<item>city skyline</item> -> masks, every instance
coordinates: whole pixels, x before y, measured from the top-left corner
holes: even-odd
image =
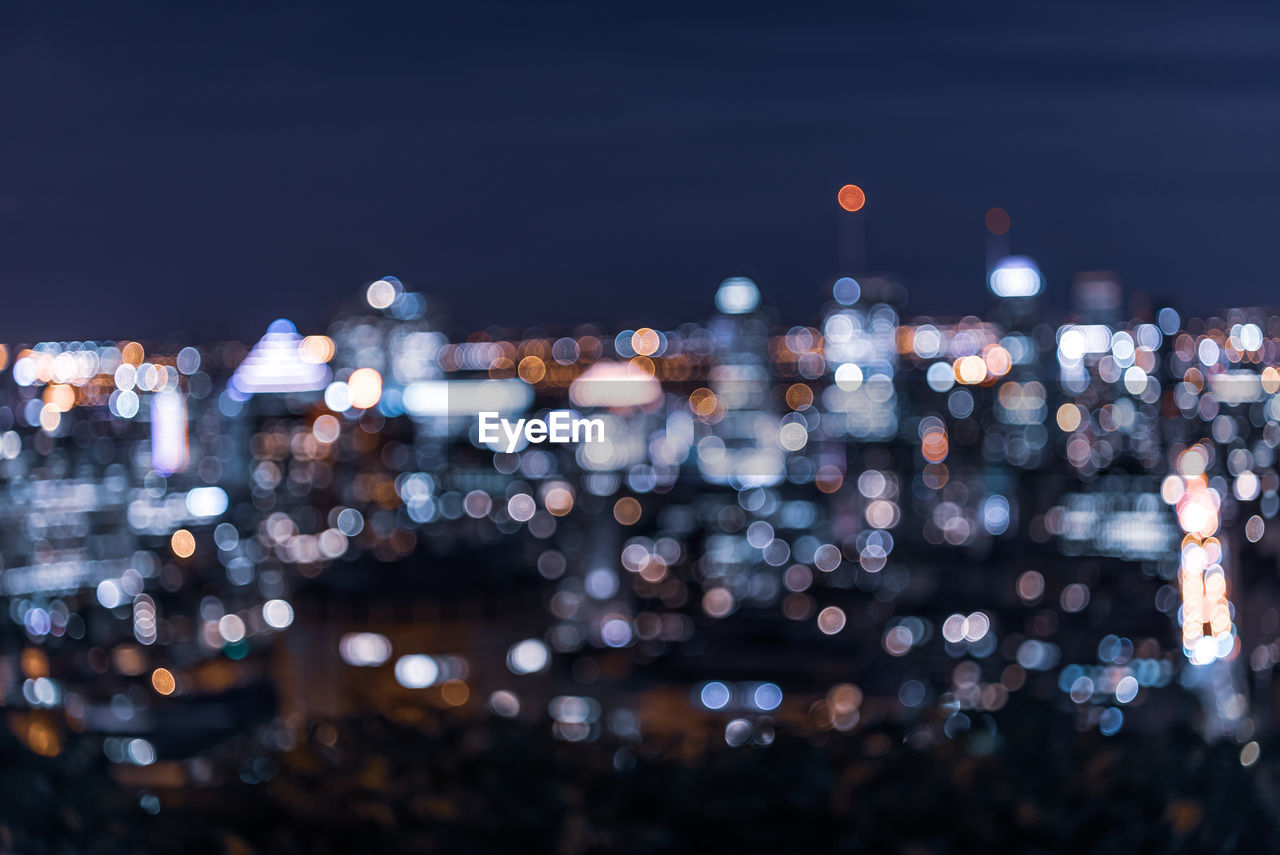
[[[1238,3],[827,2],[791,7],[723,2],[363,4],[332,0],[177,6],[148,0],[62,5],[21,1],[0,11],[0,632],[0,848],[6,853],[630,853],[1280,852],[1280,250],[1270,227],[1280,203],[1280,7]]]

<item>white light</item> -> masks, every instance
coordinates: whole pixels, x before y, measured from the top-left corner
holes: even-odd
[[[274,629],[284,629],[292,624],[294,617],[294,611],[292,607],[287,601],[280,599],[272,599],[263,604],[262,608],[264,621]]]
[[[644,406],[659,400],[662,394],[661,385],[657,379],[633,366],[629,361],[625,363],[602,361],[593,364],[571,383],[569,393],[571,402],[578,407],[635,407]]]
[[[518,697],[512,692],[505,690],[497,690],[490,694],[487,706],[492,713],[504,718],[515,718],[520,712],[520,703]]]
[[[525,411],[533,401],[534,389],[519,379],[501,380],[429,380],[410,383],[404,390],[402,402],[406,412],[413,418],[475,415],[480,412],[494,411],[509,415]]]
[[[13,369],[13,376],[16,383],[21,386],[29,386],[35,382],[37,375],[37,366],[35,358],[28,356],[18,359],[15,363]]]
[[[957,643],[964,640],[967,627],[967,620],[962,614],[952,614],[943,622],[942,635],[946,641],[952,643]]]
[[[584,587],[589,596],[599,600],[605,600],[617,593],[619,586],[617,575],[611,570],[606,568],[598,568],[589,572],[585,578]]]
[[[236,615],[232,614],[228,614],[221,617],[218,622],[218,632],[225,641],[229,643],[235,643],[241,641],[245,636],[245,625],[242,619]]]
[[[726,314],[743,314],[753,311],[760,303],[760,294],[759,289],[751,279],[743,277],[733,277],[723,281],[716,292],[715,299],[715,304],[718,310]]]
[[[976,642],[982,639],[986,635],[989,630],[990,624],[989,618],[982,612],[975,612],[968,617],[963,623],[963,635],[965,639],[970,642]]]
[[[863,384],[863,373],[860,367],[852,363],[843,363],[837,367],[834,377],[837,386],[844,391],[855,391]]]
[[[541,671],[547,667],[549,660],[549,655],[546,645],[537,639],[527,639],[512,646],[509,650],[507,656],[507,666],[514,674],[527,674]]]
[[[351,408],[351,399],[348,384],[342,381],[335,381],[327,386],[324,392],[324,400],[326,407],[335,412],[345,412]]]
[[[600,628],[601,639],[607,646],[615,648],[624,647],[632,641],[632,632],[629,622],[619,617],[615,617],[604,621]]]
[[[373,667],[383,664],[390,656],[392,650],[390,641],[383,635],[376,633],[346,633],[340,638],[339,649],[340,655],[344,662],[350,665],[364,667]]]
[[[281,319],[270,324],[267,332],[251,350],[235,371],[228,384],[242,395],[314,391],[324,388],[331,376],[329,368],[322,363],[311,363],[304,360],[298,351],[302,340],[291,322]]]
[[[950,390],[956,383],[954,370],[951,364],[946,362],[935,362],[926,370],[926,383],[935,392],[944,393]]]
[[[1245,350],[1250,351],[1258,350],[1262,346],[1263,340],[1263,335],[1261,329],[1255,324],[1250,323],[1242,326],[1240,333],[1240,340]]]
[[[388,279],[379,279],[369,286],[366,293],[366,299],[371,307],[377,309],[386,309],[394,303],[401,290],[398,281],[388,281]]]
[[[115,580],[103,580],[97,587],[97,597],[102,606],[109,609],[114,608],[120,605],[122,601],[122,595],[119,586]]]
[[[139,766],[147,766],[153,764],[156,759],[156,752],[151,743],[144,739],[137,738],[128,740],[127,753],[130,762]]]
[[[1212,636],[1204,636],[1196,641],[1189,654],[1189,660],[1194,665],[1205,665],[1215,661],[1218,657],[1217,643]]]
[[[429,687],[435,683],[440,675],[439,665],[433,657],[423,654],[413,654],[399,657],[394,670],[396,681],[406,688],[416,689]]]
[[[196,517],[215,517],[220,515],[228,509],[228,497],[224,490],[218,487],[196,487],[186,493],[186,507],[189,514]]]
[[[140,402],[137,393],[132,390],[118,390],[110,395],[109,402],[109,407],[114,415],[123,419],[132,419],[139,412]]]
[[[175,362],[180,373],[186,375],[190,375],[198,371],[202,360],[200,353],[196,348],[188,346],[181,349],[177,355]]]
[[[1021,256],[1010,256],[1000,261],[992,271],[989,278],[990,289],[996,296],[1004,298],[1015,297],[1030,297],[1038,294],[1041,289],[1042,279],[1039,269],[1031,259]]]
[[[166,391],[154,395],[151,404],[151,438],[152,468],[161,475],[168,476],[185,468],[188,462],[187,409],[184,396],[176,392]]]

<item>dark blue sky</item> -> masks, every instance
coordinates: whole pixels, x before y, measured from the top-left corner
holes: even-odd
[[[752,274],[785,320],[803,320],[815,311],[837,266],[835,189],[851,181],[866,188],[870,266],[901,273],[911,292],[910,312],[976,312],[985,308],[983,211],[998,204],[1012,213],[1012,247],[1039,259],[1052,300],[1061,302],[1075,270],[1117,269],[1129,289],[1171,294],[1193,309],[1273,301],[1280,251],[1275,211],[1280,200],[1280,14],[1261,5],[1084,3],[842,4],[797,11],[780,4],[478,4],[441,6],[227,4],[201,12],[182,4],[8,5],[0,16],[0,235],[1,339],[152,336],[183,330],[201,337],[251,337],[281,314],[313,329],[371,278],[390,273],[448,304],[458,329],[494,322],[569,324],[587,320],[671,324],[707,314],[715,285],[727,275]]]

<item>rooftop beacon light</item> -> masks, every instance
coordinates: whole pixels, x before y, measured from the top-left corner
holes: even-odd
[[[754,281],[745,277],[733,277],[723,281],[715,294],[715,304],[718,310],[725,314],[745,314],[754,311],[760,303],[760,292]]]

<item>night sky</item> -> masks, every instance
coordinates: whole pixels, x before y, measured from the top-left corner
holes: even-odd
[[[180,3],[68,5],[32,2],[0,11],[0,341],[141,336],[255,337],[278,315],[314,330],[373,278],[390,273],[448,306],[455,333],[496,322],[566,327],[585,320],[670,325],[708,315],[715,285],[728,275],[752,275],[785,321],[808,320],[837,273],[838,186],[852,181],[866,188],[868,264],[901,275],[912,294],[907,313],[985,311],[983,212],[998,204],[1013,215],[1012,248],[1041,262],[1050,302],[1062,305],[1074,271],[1106,267],[1119,272],[1128,289],[1171,295],[1189,309],[1275,302],[1280,192],[1280,11],[1217,4],[953,3],[846,3],[799,12],[784,6],[583,3],[409,4],[392,11],[337,5],[222,4],[199,13]]]

